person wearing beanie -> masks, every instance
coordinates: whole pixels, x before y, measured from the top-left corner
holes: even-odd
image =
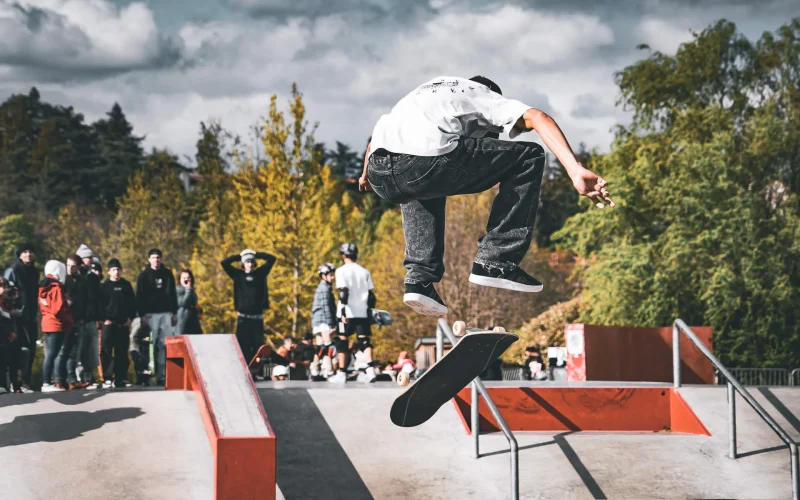
[[[234,289],[234,307],[238,314],[237,322],[236,337],[246,361],[250,363],[258,349],[264,342],[263,312],[269,308],[269,300],[267,278],[277,258],[265,252],[256,252],[250,249],[246,249],[239,254],[233,255],[221,261],[221,266],[233,281]],[[237,260],[241,261],[243,268],[237,268],[232,265]],[[256,259],[261,259],[265,261],[262,265],[256,268]]]
[[[334,349],[331,336],[337,332],[336,305],[332,285],[335,274],[335,265],[327,263],[318,267],[318,274],[320,278],[320,282],[316,288],[311,311],[312,333],[316,334],[318,339],[318,346],[311,367],[311,377],[321,376],[327,378],[333,374],[332,365],[332,357],[334,353]]]
[[[148,253],[149,265],[139,274],[136,289],[137,306],[138,314],[143,324],[149,326],[154,355],[156,372],[156,383],[163,386],[165,382],[166,357],[164,339],[169,336],[176,335],[178,304],[177,298],[176,281],[172,271],[162,264],[162,251],[154,247]]]
[[[115,388],[126,387],[130,385],[127,380],[129,361],[128,354],[130,345],[129,328],[133,320],[137,316],[136,305],[136,296],[130,282],[121,276],[123,269],[119,259],[113,258],[108,262],[108,279],[103,282],[100,288],[102,329],[101,354],[101,362],[103,377],[109,387],[112,375],[111,366],[113,360]]]
[[[64,287],[67,273],[65,264],[55,260],[51,260],[46,263],[44,271],[45,276],[39,284],[38,300],[41,313],[41,329],[43,333],[45,342],[45,355],[43,363],[42,374],[43,381],[42,392],[62,391],[67,389],[67,384],[73,389],[78,388],[76,384],[74,348],[76,344],[73,329],[74,322],[71,304]]]
[[[40,272],[35,263],[36,252],[33,244],[25,242],[17,246],[15,252],[16,262],[4,272],[4,276],[9,282],[13,282],[18,287],[22,308],[22,314],[18,321],[19,331],[17,332],[18,336],[27,342],[27,348],[30,353],[27,366],[23,369],[24,391],[30,391],[31,376],[35,350],[39,332],[37,317],[39,311],[38,300]]]
[[[101,320],[100,286],[103,280],[102,275],[102,269],[99,258],[93,250],[85,244],[81,244],[76,253],[77,257],[81,259],[78,266],[79,274],[82,279],[85,289],[85,299],[86,303],[82,325],[77,328],[78,342],[78,357],[79,363],[82,368],[81,373],[82,381],[92,384],[99,365],[98,344],[98,331]]]
[[[76,254],[71,256],[67,260],[67,277],[65,283],[65,289],[71,302],[74,322],[74,334],[76,341],[75,356],[77,363],[76,371],[79,385],[94,388],[94,373],[97,369],[99,358],[98,354],[97,315],[97,308],[96,304],[99,293],[99,280],[93,273],[87,272],[81,257]]]

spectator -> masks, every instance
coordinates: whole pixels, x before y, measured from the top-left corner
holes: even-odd
[[[75,337],[72,330],[74,324],[71,305],[68,297],[63,287],[66,279],[66,266],[59,261],[51,260],[45,264],[45,276],[39,285],[38,300],[41,313],[41,327],[45,341],[45,354],[42,373],[43,381],[42,392],[50,392],[67,390],[67,383],[73,389],[78,388],[75,372]]]
[[[320,282],[316,288],[311,310],[312,330],[318,337],[318,348],[311,369],[312,376],[322,375],[325,379],[332,374],[332,367],[330,358],[334,351],[332,343],[332,336],[336,331],[337,322],[336,315],[336,305],[332,285],[335,275],[335,265],[327,263],[318,267],[318,274],[320,278]],[[319,367],[322,363],[322,369],[321,374]]]
[[[271,376],[272,380],[284,380],[290,376],[290,369],[296,368],[297,364],[293,361],[295,345],[295,339],[290,336],[284,338],[283,343],[277,350],[271,354],[270,361],[276,366],[273,366]]]
[[[190,270],[186,269],[181,271],[180,278],[180,284],[177,288],[178,314],[177,331],[177,335],[190,334],[203,334],[200,322],[200,314],[201,310],[198,304],[198,297],[194,288],[195,282],[193,274]]]
[[[264,335],[263,312],[269,308],[269,297],[267,283],[267,278],[277,258],[265,252],[256,252],[250,249],[246,249],[239,254],[230,256],[221,261],[221,266],[233,281],[234,287],[234,307],[238,314],[236,336],[245,359],[249,362],[253,359],[258,349],[264,342]],[[237,269],[232,265],[235,260],[241,260],[243,269]],[[265,260],[264,264],[256,268],[256,258]]]
[[[2,306],[11,316],[13,323],[12,327],[15,334],[11,342],[8,347],[8,368],[14,393],[28,393],[33,392],[24,382],[24,374],[27,369],[30,352],[26,333],[22,321],[22,306],[19,291],[15,284],[11,281],[7,281],[7,287],[5,292],[0,298],[2,302]]]
[[[86,277],[81,272],[82,260],[76,254],[67,259],[66,271],[67,275],[64,287],[69,299],[74,320],[73,333],[75,340],[76,379],[81,386],[94,388],[92,372],[97,366],[91,364],[91,359],[87,359],[85,364],[82,355],[83,349],[91,343],[93,338],[96,347],[97,333],[96,322],[88,319],[90,315],[89,309],[90,305],[89,290]],[[89,380],[84,382],[84,373]]]
[[[371,323],[369,316],[369,309],[376,307],[376,299],[371,275],[369,271],[356,262],[358,258],[358,247],[352,243],[345,243],[340,246],[340,254],[344,264],[335,271],[335,277],[336,287],[339,291],[339,302],[337,314],[341,319],[341,326],[336,343],[337,355],[339,359],[339,371],[327,380],[342,383],[347,382],[346,367],[348,366],[347,355],[349,351],[348,336],[355,334],[357,350],[363,354],[363,360],[366,364],[366,377],[362,379],[366,382],[373,382],[377,375],[372,364]]]
[[[110,386],[112,358],[114,367],[114,387],[126,387],[130,385],[127,380],[128,364],[129,333],[128,329],[136,315],[136,296],[130,282],[120,276],[123,269],[119,259],[113,258],[108,262],[108,273],[109,277],[101,286],[101,297],[103,325],[101,363],[106,386]]]
[[[155,247],[148,252],[149,265],[139,275],[137,282],[136,295],[138,307],[138,313],[142,323],[148,325],[151,330],[151,340],[156,361],[156,373],[157,385],[164,386],[166,360],[164,339],[168,336],[174,336],[178,309],[176,287],[174,276],[171,270],[162,265],[162,252]]]
[[[10,358],[10,350],[12,342],[15,340],[14,333],[14,321],[10,312],[5,309],[0,302],[0,395],[9,392],[9,387],[6,375],[7,365]],[[0,277],[0,297],[6,295],[9,287],[8,282],[5,278]]]
[[[150,360],[150,339],[151,331],[149,327],[141,322],[141,318],[136,317],[132,322],[130,329],[130,356],[133,362],[136,379],[136,385],[149,386],[152,374],[149,368]]]
[[[523,376],[524,380],[544,380],[548,377],[543,369],[544,367],[543,361],[539,347],[534,345],[526,347],[525,352],[527,356],[523,366]]]
[[[37,321],[39,284],[40,278],[40,271],[35,265],[35,251],[33,245],[29,243],[23,243],[15,249],[16,263],[6,270],[4,277],[9,281],[15,283],[19,290],[22,308],[22,314],[18,322],[24,331],[24,337],[21,331],[17,332],[19,337],[27,341],[27,348],[29,353],[27,364],[24,368],[23,377],[25,390],[30,390],[31,375],[39,329]]]
[[[102,270],[97,255],[86,245],[82,243],[76,254],[83,262],[79,268],[86,290],[86,302],[83,331],[78,337],[78,359],[82,369],[82,381],[94,384],[99,364],[99,344],[98,340],[101,321],[100,286],[102,282]],[[93,271],[96,263],[99,272]]]
[[[311,332],[307,332],[304,336],[303,340],[294,349],[292,358],[297,367],[296,372],[292,375],[292,379],[301,380],[309,380],[309,375],[310,367],[315,360],[316,352],[314,345],[314,334]]]

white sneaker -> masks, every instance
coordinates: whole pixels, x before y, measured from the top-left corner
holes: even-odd
[[[23,393],[33,393],[36,392],[31,389],[25,384],[24,383],[21,387],[22,394]]]
[[[110,380],[105,380],[102,385],[102,388],[107,389],[109,389],[113,387],[113,382]]]
[[[9,392],[8,390],[3,387],[0,387],[0,395],[3,394],[5,394]]]
[[[345,383],[347,382],[347,378],[346,374],[342,371],[338,371],[337,373],[333,375],[328,378],[328,382],[339,383]]]
[[[363,382],[367,383],[371,383],[374,382],[377,377],[377,374],[375,368],[370,366],[366,370],[365,376]]]
[[[62,388],[58,388],[53,384],[44,384],[43,383],[41,392],[45,393],[46,392],[60,392],[66,390]]]

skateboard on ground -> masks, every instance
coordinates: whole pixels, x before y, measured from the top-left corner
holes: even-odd
[[[412,427],[420,425],[432,417],[441,406],[457,395],[457,393],[482,373],[489,364],[498,358],[515,342],[520,338],[516,335],[507,333],[500,327],[493,330],[467,329],[462,321],[454,324],[454,334],[462,337],[459,342],[438,361],[426,371],[395,400],[390,411],[390,419],[396,425],[403,427]]]

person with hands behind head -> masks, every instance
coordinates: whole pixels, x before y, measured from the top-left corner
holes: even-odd
[[[238,314],[236,336],[243,354],[248,363],[252,360],[258,349],[264,342],[264,323],[263,314],[265,310],[269,308],[269,298],[267,282],[268,275],[276,261],[276,257],[266,252],[256,252],[249,248],[244,250],[239,254],[230,256],[219,263],[233,281],[234,291],[234,307]],[[237,260],[241,260],[242,268],[237,268],[232,265]],[[261,266],[256,267],[257,258],[265,261]]]
[[[126,387],[130,385],[127,380],[129,363],[128,354],[130,343],[129,329],[133,319],[137,317],[136,302],[136,296],[131,283],[121,276],[123,269],[119,259],[113,258],[108,263],[108,279],[102,283],[100,290],[101,302],[101,316],[103,320],[101,362],[104,380],[110,381],[112,376],[111,369],[112,358],[114,370],[113,374],[115,387]]]

